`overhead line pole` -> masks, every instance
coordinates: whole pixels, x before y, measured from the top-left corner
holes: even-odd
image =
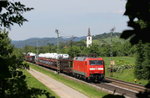
[[[112,39],[113,33],[115,29],[115,27],[114,27],[110,30],[111,32],[111,47],[110,56],[113,57],[112,48]]]
[[[59,33],[57,28],[55,31],[55,32],[57,35],[57,55],[59,52]],[[57,65],[57,71],[58,75],[60,72],[60,66],[59,62],[59,58],[58,56]]]
[[[59,33],[57,28],[55,31],[57,35],[57,53],[59,53]]]
[[[110,70],[111,74],[109,75],[113,76],[113,69],[114,61],[112,60],[113,54],[112,47],[113,49],[112,43],[112,39],[113,33],[115,29],[115,27],[114,27],[110,30],[111,32],[111,42],[110,47],[111,45],[110,56],[111,57],[110,64]]]

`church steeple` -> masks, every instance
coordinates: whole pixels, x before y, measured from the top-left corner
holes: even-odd
[[[90,28],[88,28],[88,36],[91,36]]]
[[[88,34],[86,42],[87,47],[91,46],[92,44],[92,38],[90,30],[90,28],[88,28]]]

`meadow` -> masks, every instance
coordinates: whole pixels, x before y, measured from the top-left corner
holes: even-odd
[[[135,57],[103,57],[103,58],[105,62],[105,68],[106,70],[105,75],[108,77],[110,77],[125,81],[139,84],[144,85],[146,85],[148,82],[148,80],[142,80],[142,79],[140,80],[136,79],[135,75],[134,74],[134,67],[136,66],[135,63]],[[110,61],[111,61],[113,60],[115,64],[113,65],[114,69],[116,67],[118,67],[123,70],[121,70],[114,72],[111,73],[109,69],[110,67]],[[126,67],[124,66],[128,66]],[[129,69],[128,67],[129,66]]]

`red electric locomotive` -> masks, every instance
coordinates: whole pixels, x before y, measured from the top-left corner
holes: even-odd
[[[73,75],[80,77],[82,77],[88,80],[101,81],[103,79],[104,79],[105,72],[105,68],[104,61],[102,58],[98,58],[86,57],[75,57],[73,61],[73,65],[72,72],[73,70]]]

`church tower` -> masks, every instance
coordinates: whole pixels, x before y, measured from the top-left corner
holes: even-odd
[[[92,38],[90,30],[90,28],[88,28],[88,34],[86,42],[87,47],[90,47],[92,44]]]

